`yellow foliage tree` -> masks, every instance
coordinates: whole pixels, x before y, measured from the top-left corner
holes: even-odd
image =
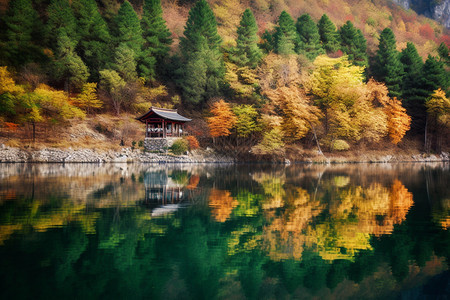
[[[82,109],[89,114],[91,110],[91,109],[100,108],[103,106],[103,101],[100,100],[97,95],[97,83],[85,83],[83,86],[82,91],[73,101],[76,106]]]
[[[303,138],[310,130],[314,130],[314,126],[320,123],[320,118],[322,115],[319,109],[315,106],[309,103],[309,100],[299,87],[293,85],[287,86],[280,87],[274,90],[270,90],[265,93],[282,112],[282,126],[285,136],[295,140]]]
[[[212,105],[211,112],[212,116],[207,119],[208,124],[210,131],[211,136],[214,138],[223,136],[227,136],[231,134],[230,130],[235,124],[237,119],[232,110],[229,104],[223,100],[219,100]]]
[[[16,85],[14,80],[11,75],[6,66],[2,66],[4,67],[0,67],[0,95],[7,93],[12,94],[16,94],[23,93],[24,91],[22,87]]]

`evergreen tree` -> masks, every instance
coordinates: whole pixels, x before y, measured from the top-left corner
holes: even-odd
[[[385,28],[380,35],[378,51],[374,59],[373,72],[375,78],[379,81],[385,82],[386,86],[387,86],[391,97],[401,97],[401,86],[404,72],[399,53],[396,49],[396,42],[394,34],[390,28]]]
[[[266,29],[262,35],[261,37],[262,43],[258,46],[266,53],[268,53],[274,50],[275,48],[275,46],[274,33],[273,33]]]
[[[341,42],[341,49],[344,53],[348,55],[348,59],[355,65],[360,66],[367,67],[368,63],[368,58],[366,53],[367,45],[366,39],[360,30],[355,28],[353,24],[349,20],[339,29],[339,33]]]
[[[182,89],[186,101],[193,103],[200,103],[208,98],[220,94],[220,90],[222,85],[225,72],[223,58],[223,56],[220,50],[221,39],[217,32],[217,24],[213,13],[206,0],[199,0],[190,11],[188,19],[185,27],[184,36],[180,40],[180,46],[183,54],[184,64],[177,72],[180,77],[178,83]]]
[[[163,13],[160,0],[146,0],[143,9],[143,13],[141,21],[141,26],[144,40],[143,49],[140,62],[140,74],[145,78],[152,78],[155,74],[155,65],[162,64],[165,57],[167,57],[172,42],[171,33],[167,27],[165,21],[162,16]]]
[[[46,34],[46,38],[48,45],[52,50],[56,51],[59,47],[59,43],[58,38],[63,35],[65,35],[70,39],[72,43],[77,44],[79,39],[78,34],[76,18],[68,0],[51,0],[50,4],[47,9],[48,20],[46,26],[45,30]]]
[[[446,44],[442,42],[438,48],[437,50],[441,61],[443,61],[447,67],[450,67],[450,53],[449,49]]]
[[[42,26],[38,14],[33,7],[31,1],[27,0],[11,0],[7,11],[3,19],[4,25],[4,35],[3,39],[4,43],[2,59],[1,60],[2,64],[9,64],[17,67],[32,61],[39,57],[40,49],[35,45],[38,37],[38,31]],[[4,59],[6,59],[6,61],[2,61]]]
[[[78,52],[83,60],[89,68],[91,75],[91,79],[95,81],[99,80],[99,71],[107,67],[111,60],[111,51],[110,47],[111,37],[106,23],[100,14],[95,0],[75,0],[73,4],[74,11],[77,18],[77,26],[80,38],[78,46]]]
[[[447,90],[448,86],[448,74],[444,67],[444,63],[440,61],[440,60],[433,56],[429,55],[423,66],[422,73],[421,83],[420,85],[422,89],[426,91],[425,99],[427,98],[436,90],[440,88],[445,91]]]
[[[243,14],[237,32],[238,36],[236,42],[237,42],[237,46],[234,52],[232,59],[237,65],[241,67],[246,66],[253,68],[257,66],[260,61],[262,57],[262,51],[258,46],[258,42],[259,38],[257,34],[258,28],[255,17],[250,9],[246,9]]]
[[[115,41],[117,45],[124,44],[135,53],[135,59],[139,58],[141,54],[144,41],[142,36],[142,32],[139,19],[131,4],[126,0],[125,0],[121,6],[116,17],[114,19],[113,29],[114,37]]]
[[[336,27],[332,21],[330,20],[326,14],[324,14],[321,18],[318,23],[318,28],[320,36],[320,38],[323,48],[329,53],[335,52],[339,49],[340,45],[339,38],[339,34],[336,29]]]
[[[58,47],[56,53],[56,59],[54,63],[54,71],[53,75],[56,81],[64,80],[64,88],[66,92],[70,92],[72,88],[81,88],[82,86],[87,80],[89,76],[89,72],[87,67],[79,56],[74,51],[75,47],[75,43],[71,41],[71,40],[64,31],[61,31],[57,38]]]
[[[293,54],[295,53],[295,49],[298,45],[299,40],[297,32],[294,21],[290,15],[286,11],[282,11],[278,19],[276,30],[274,34],[275,51],[279,54],[286,55]]]
[[[213,12],[208,4],[205,0],[199,0],[189,12],[189,16],[185,26],[184,37],[180,37],[180,45],[182,53],[189,54],[200,50],[206,45],[210,49],[219,49],[221,44],[222,40],[217,31],[217,23]]]
[[[135,55],[132,49],[131,49],[125,44],[123,43],[116,49],[114,58],[115,58],[114,68],[121,77],[127,82],[133,81],[137,78],[136,65],[136,60],[134,59]]]
[[[313,60],[319,55],[325,53],[320,43],[320,37],[318,28],[315,22],[311,18],[309,14],[304,14],[298,18],[296,25],[297,31],[299,35],[299,43],[296,52],[299,54],[304,54],[309,60]]]
[[[423,103],[426,96],[426,92],[420,88],[423,64],[423,60],[418,53],[414,44],[408,42],[406,48],[401,51],[400,60],[403,65],[404,73],[402,84],[402,98],[405,107],[413,120],[413,128],[417,128],[417,121],[424,116],[424,110]]]

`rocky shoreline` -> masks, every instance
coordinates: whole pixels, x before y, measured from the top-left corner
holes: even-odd
[[[150,153],[145,153],[139,149],[123,148],[119,151],[112,150],[104,152],[97,151],[93,149],[62,149],[54,148],[32,149],[25,149],[10,147],[0,144],[0,163],[235,163],[235,158],[219,155],[210,149],[199,151],[194,151],[186,155],[175,156],[170,154]],[[327,157],[323,156],[305,157],[299,160],[292,161],[287,158],[277,162],[288,164],[292,162],[319,163],[387,163],[410,162],[441,162],[450,161],[450,156],[448,152],[444,152],[439,155],[413,154],[415,155],[386,155],[364,154],[357,157],[347,157],[339,156]]]

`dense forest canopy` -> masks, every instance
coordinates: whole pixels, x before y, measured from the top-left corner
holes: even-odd
[[[76,118],[93,118],[100,113],[122,114],[127,113],[138,114],[147,110],[149,106],[178,107],[196,119],[190,129],[192,143],[206,144],[213,136],[215,148],[234,151],[237,155],[250,152],[259,155],[283,155],[285,146],[296,144],[331,151],[347,150],[358,145],[371,145],[383,141],[398,145],[408,131],[411,137],[426,137],[422,151],[445,151],[448,147],[450,102],[448,98],[449,38],[444,28],[436,23],[384,0],[368,1],[267,1],[227,1],[93,0],[10,0],[2,5],[0,33],[0,125],[6,133],[27,125],[32,127],[34,141],[36,127],[57,128]]]

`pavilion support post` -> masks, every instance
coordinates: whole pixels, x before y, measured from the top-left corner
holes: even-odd
[[[166,138],[167,136],[166,129],[166,125],[164,120],[162,121],[163,131],[163,138]]]
[[[148,120],[146,120],[146,130],[145,137],[148,137],[148,132],[149,134],[148,128],[149,130],[148,125]]]

